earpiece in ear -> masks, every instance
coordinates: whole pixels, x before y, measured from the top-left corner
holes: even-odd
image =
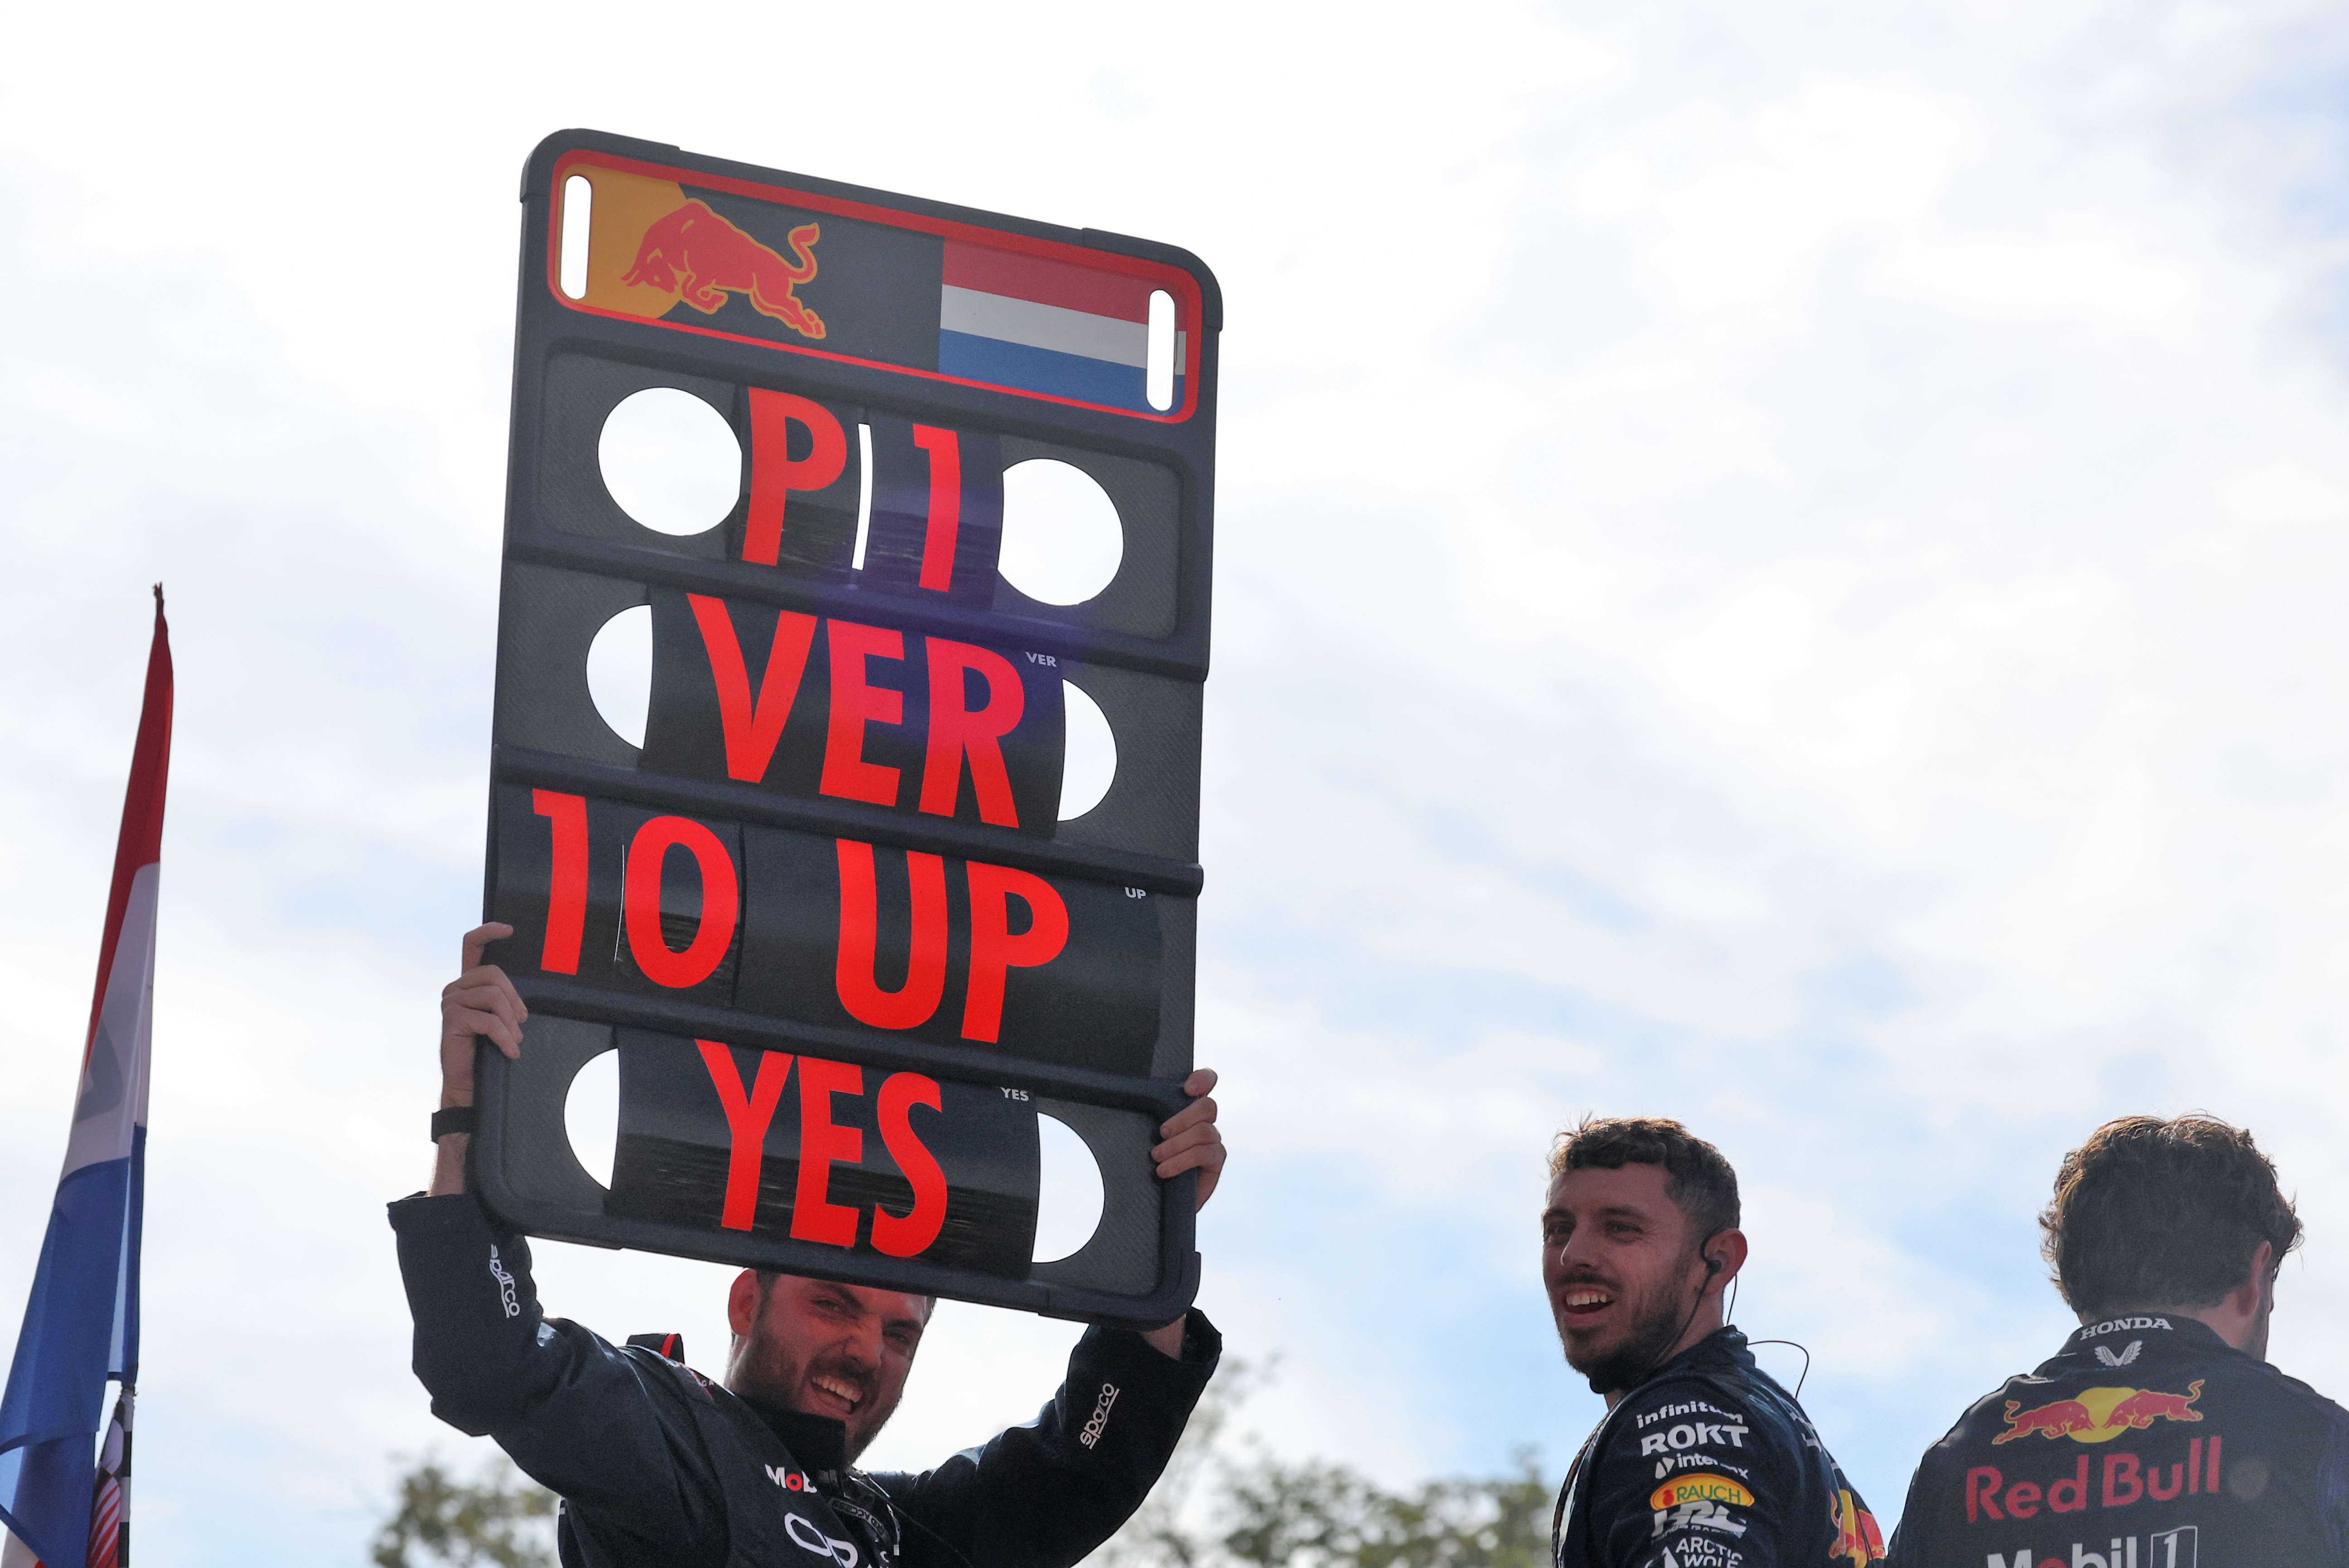
[[[1710,1256],[1705,1259],[1706,1270],[1708,1276],[1719,1273],[1724,1267],[1723,1260],[1716,1256]]]

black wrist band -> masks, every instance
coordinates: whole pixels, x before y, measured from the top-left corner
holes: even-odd
[[[431,1139],[436,1145],[441,1137],[454,1133],[471,1134],[478,1130],[479,1117],[476,1106],[469,1105],[445,1107],[435,1112],[430,1118]]]

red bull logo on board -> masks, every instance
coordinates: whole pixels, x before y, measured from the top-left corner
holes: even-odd
[[[691,199],[653,223],[644,234],[633,265],[621,280],[624,285],[648,286],[670,294],[706,315],[718,312],[730,294],[742,294],[757,310],[812,339],[823,339],[826,330],[822,319],[793,295],[794,286],[814,278],[818,268],[812,249],[820,237],[820,225],[812,223],[792,228],[786,238],[798,260],[790,263],[698,199]]]
[[[2204,1386],[2199,1378],[2182,1394],[2124,1387],[2095,1387],[2083,1390],[2075,1397],[2024,1409],[2019,1401],[2007,1400],[2003,1408],[2006,1430],[1992,1438],[1993,1445],[2002,1445],[2034,1434],[2046,1438],[2068,1437],[2082,1443],[2105,1443],[2125,1431],[2147,1429],[2157,1420],[2199,1422],[2204,1417],[2193,1407]]]
[[[592,217],[582,306],[657,320],[681,303],[704,315],[715,315],[735,296],[786,329],[812,341],[827,337],[827,324],[795,291],[817,275],[821,225],[814,221],[794,225],[784,236],[789,256],[768,245],[676,182],[616,170],[590,161],[574,167],[594,188]]]

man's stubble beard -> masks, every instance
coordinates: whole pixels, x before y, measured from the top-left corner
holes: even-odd
[[[1568,1365],[1587,1377],[1591,1390],[1599,1396],[1628,1391],[1661,1366],[1682,1330],[1682,1311],[1661,1300],[1636,1319],[1633,1333],[1626,1342],[1586,1366],[1576,1362],[1570,1348],[1568,1353]]]
[[[862,1386],[868,1399],[879,1397],[879,1372],[858,1372],[832,1358],[820,1358],[812,1363],[801,1363],[778,1351],[781,1365],[774,1376],[768,1376],[772,1361],[761,1358],[754,1349],[738,1363],[729,1386],[739,1396],[771,1407],[806,1414],[793,1397],[812,1372],[822,1371]],[[845,1423],[844,1459],[853,1465],[881,1432],[894,1414],[898,1399],[893,1398],[885,1406],[878,1406],[869,1427],[863,1426],[863,1413]]]

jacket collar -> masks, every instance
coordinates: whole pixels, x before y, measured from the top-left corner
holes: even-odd
[[[820,1477],[843,1474],[849,1469],[845,1449],[845,1424],[840,1420],[773,1407],[754,1399],[743,1398],[742,1403],[762,1421],[803,1469]]]
[[[1670,1375],[1723,1367],[1750,1371],[1756,1366],[1746,1338],[1734,1325],[1727,1325],[1710,1334],[1656,1369],[1644,1382]]]
[[[2146,1355],[2231,1350],[2213,1330],[2198,1319],[2176,1314],[2129,1313],[2080,1326],[2067,1339],[2056,1361],[2109,1367],[2124,1366]]]

